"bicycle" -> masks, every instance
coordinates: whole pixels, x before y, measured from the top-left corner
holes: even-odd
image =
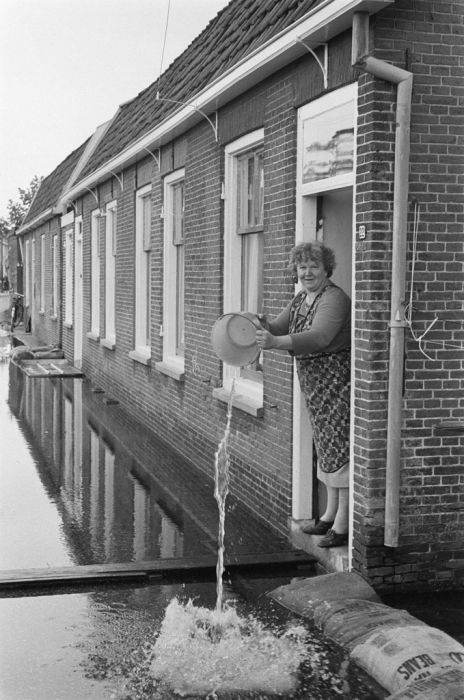
[[[23,303],[24,295],[13,291],[12,296],[11,317],[10,332],[13,332],[14,328],[20,324],[23,320],[24,314],[24,305]]]

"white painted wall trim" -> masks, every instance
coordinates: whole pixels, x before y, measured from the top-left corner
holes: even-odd
[[[74,222],[74,212],[72,211],[66,214],[61,216],[61,228],[64,228],[73,224]]]

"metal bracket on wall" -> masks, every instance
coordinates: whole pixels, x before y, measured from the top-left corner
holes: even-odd
[[[112,175],[116,178],[120,186],[122,192],[124,189],[124,176],[123,172],[121,172],[121,176],[119,176],[115,173],[112,171],[110,171]]]
[[[93,190],[85,186],[84,189],[88,190],[93,196],[94,197],[97,204],[100,205],[98,196],[97,196]]]
[[[205,112],[192,103],[189,103],[175,100],[168,98],[161,98],[158,92],[155,100],[159,101],[167,102],[183,106],[187,106],[190,107],[202,115],[208,122],[213,130],[216,142],[218,142],[218,114],[216,110],[214,114],[215,118],[215,123],[211,120]]]
[[[71,206],[73,208],[75,216],[77,216],[78,215],[77,208],[74,202],[70,200],[71,201],[66,201],[66,205],[69,206]]]
[[[306,44],[301,38],[297,37],[296,41],[304,46],[309,53],[313,56],[321,70],[323,75],[323,81],[324,89],[328,88],[328,43],[319,44],[324,48],[323,64],[313,49]]]
[[[158,167],[159,172],[160,170],[160,148],[158,148],[158,156],[157,156],[151,151],[148,148],[144,147],[143,150],[147,152],[153,159],[157,165]]]

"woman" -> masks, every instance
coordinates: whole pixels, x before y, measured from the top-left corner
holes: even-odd
[[[327,489],[327,505],[324,513],[315,526],[306,527],[303,531],[313,535],[325,535],[319,543],[319,547],[335,547],[345,544],[348,539],[348,519],[350,388],[350,348],[351,332],[350,327],[351,307],[350,300],[343,290],[331,282],[330,278],[335,266],[335,258],[333,250],[315,241],[297,245],[291,252],[289,267],[303,288],[280,314],[272,322],[262,321],[263,328],[256,330],[257,344],[263,349],[278,349],[287,351],[296,357],[300,386],[305,398],[313,430],[313,436],[317,454],[317,476]]]

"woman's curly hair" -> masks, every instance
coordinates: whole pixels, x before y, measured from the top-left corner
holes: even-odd
[[[336,265],[334,251],[330,248],[317,241],[311,241],[296,245],[291,251],[288,268],[293,275],[296,275],[298,265],[306,262],[310,260],[318,264],[322,263],[328,277],[330,278]]]

